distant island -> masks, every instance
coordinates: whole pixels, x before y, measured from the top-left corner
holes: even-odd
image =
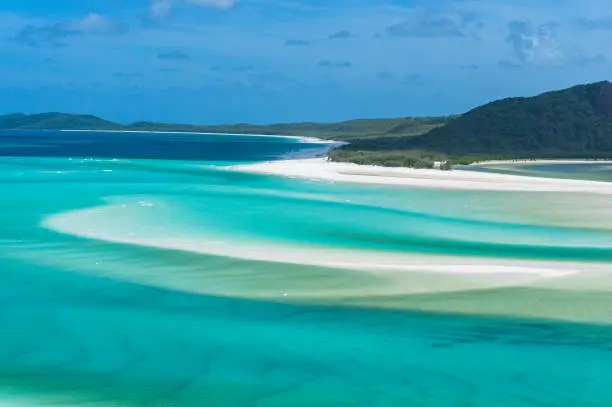
[[[452,164],[468,164],[478,161],[498,159],[565,158],[612,158],[612,83],[604,81],[546,93],[533,97],[509,98],[492,102],[460,115],[439,117],[374,119],[362,119],[333,123],[296,123],[265,125],[238,124],[213,126],[148,122],[119,124],[90,115],[79,115],[59,113],[0,115],[0,129],[56,129],[75,130],[80,129],[130,131],[152,131],[284,135],[347,141],[348,144],[331,152],[330,160],[374,165],[430,168],[441,164],[441,169],[449,169]]]
[[[348,141],[382,137],[408,137],[423,134],[430,130],[450,122],[456,116],[413,118],[409,117],[384,119],[361,119],[332,123],[294,123],[263,125],[244,124],[212,125],[175,124],[155,122],[137,122],[129,124],[121,124],[102,119],[92,115],[83,115],[60,113],[24,114],[0,115],[0,129],[61,130],[101,130],[134,131],[187,132],[241,134],[280,135],[321,138],[328,140]]]

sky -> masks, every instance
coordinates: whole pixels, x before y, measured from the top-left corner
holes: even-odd
[[[120,122],[147,120],[204,124],[333,121],[358,118],[430,116],[460,113],[498,98],[532,95],[581,83],[612,79],[612,8],[609,0],[179,0],[0,0],[0,114],[17,112],[34,113],[52,111],[93,114]]]

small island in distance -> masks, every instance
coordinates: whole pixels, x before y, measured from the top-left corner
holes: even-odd
[[[109,121],[90,115],[78,115],[59,113],[27,114],[15,114],[0,116],[0,129],[74,130],[79,129],[97,130],[187,132],[277,135],[311,137],[349,142],[330,153],[330,160],[363,164],[423,168],[432,168],[437,163],[443,162],[442,169],[448,169],[454,164],[469,164],[477,161],[501,159],[564,158],[603,159],[612,157],[612,83],[604,81],[546,93],[533,97],[519,97],[494,101],[461,115],[440,117],[375,119],[361,119],[335,123],[298,123],[263,125],[240,124],[204,126],[198,125],[139,122],[125,125]]]

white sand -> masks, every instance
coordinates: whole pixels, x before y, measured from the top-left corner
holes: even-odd
[[[227,170],[282,176],[286,177],[322,180],[334,182],[345,182],[416,187],[469,190],[518,191],[570,192],[605,194],[612,194],[612,183],[590,181],[531,177],[460,170],[444,171],[432,169],[420,169],[383,167],[345,163],[331,162],[324,158],[287,160],[226,167]]]
[[[590,321],[610,321],[609,301],[590,301],[595,294],[600,298],[612,291],[612,274],[609,263],[542,261],[497,258],[444,256],[282,244],[204,233],[200,235],[183,235],[180,230],[154,231],[146,228],[147,217],[126,224],[118,214],[128,206],[119,204],[77,210],[50,216],[41,225],[57,232],[95,240],[205,254],[255,261],[247,263],[232,262],[209,268],[206,257],[199,263],[174,264],[168,265],[145,259],[133,262],[126,268],[125,257],[107,255],[100,261],[76,257],[71,249],[53,249],[46,256],[38,253],[38,261],[76,269],[80,271],[143,284],[206,294],[287,301],[308,301],[398,308],[508,315],[520,315]],[[580,296],[583,306],[574,307],[576,296]],[[16,245],[14,255],[19,256],[20,245]],[[28,258],[32,254],[27,250],[20,254]],[[145,207],[147,202],[137,202],[138,207]],[[436,297],[444,293],[449,296]]]
[[[43,221],[43,226],[57,232],[93,239],[112,242],[192,252],[257,261],[307,265],[365,272],[377,275],[398,278],[414,273],[479,276],[471,285],[474,289],[483,283],[488,286],[497,279],[502,286],[529,283],[542,279],[566,277],[586,272],[601,271],[602,264],[593,264],[547,261],[538,261],[468,257],[425,255],[421,254],[341,249],[335,249],[324,247],[308,247],[285,244],[282,245],[251,241],[245,242],[238,239],[223,240],[210,236],[193,237],[167,236],[154,236],[128,230],[112,221],[114,211],[121,209],[117,206],[110,205],[62,213],[51,216]]]
[[[253,298],[270,298],[281,301],[302,300],[427,310],[544,317],[586,321],[610,321],[609,300],[599,300],[612,291],[612,274],[609,263],[538,261],[512,259],[429,255],[279,244],[204,233],[196,236],[166,231],[150,233],[135,220],[128,225],[122,224],[120,216],[114,216],[126,205],[107,205],[50,216],[42,225],[54,231],[92,239],[134,245],[154,247],[256,261],[248,264],[235,263],[228,267],[208,269],[203,274],[197,269],[180,270],[181,264],[166,270],[157,270],[155,264],[148,264],[139,271],[136,263],[127,271],[123,266],[125,259],[119,257],[115,268],[110,260],[79,265],[79,270],[147,284],[194,292]],[[538,178],[457,170],[451,171],[388,168],[329,162],[324,159],[282,161],[227,167],[226,170],[248,172],[335,182],[349,182],[416,187],[480,190],[568,192],[612,194],[612,183],[588,181]],[[49,261],[63,262],[61,253],[54,252]],[[68,254],[69,265],[76,260]],[[138,202],[138,206],[145,206],[146,202]],[[304,270],[303,266],[317,266]],[[582,306],[574,306],[578,300]]]

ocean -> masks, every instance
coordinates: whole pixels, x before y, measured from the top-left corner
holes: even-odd
[[[259,175],[233,169],[235,164],[323,155],[331,145],[296,139],[262,136],[87,132],[1,131],[0,146],[0,406],[299,407],[612,406],[612,220],[607,196],[594,194],[450,190],[350,184]],[[595,169],[569,170],[574,178],[590,178]]]

